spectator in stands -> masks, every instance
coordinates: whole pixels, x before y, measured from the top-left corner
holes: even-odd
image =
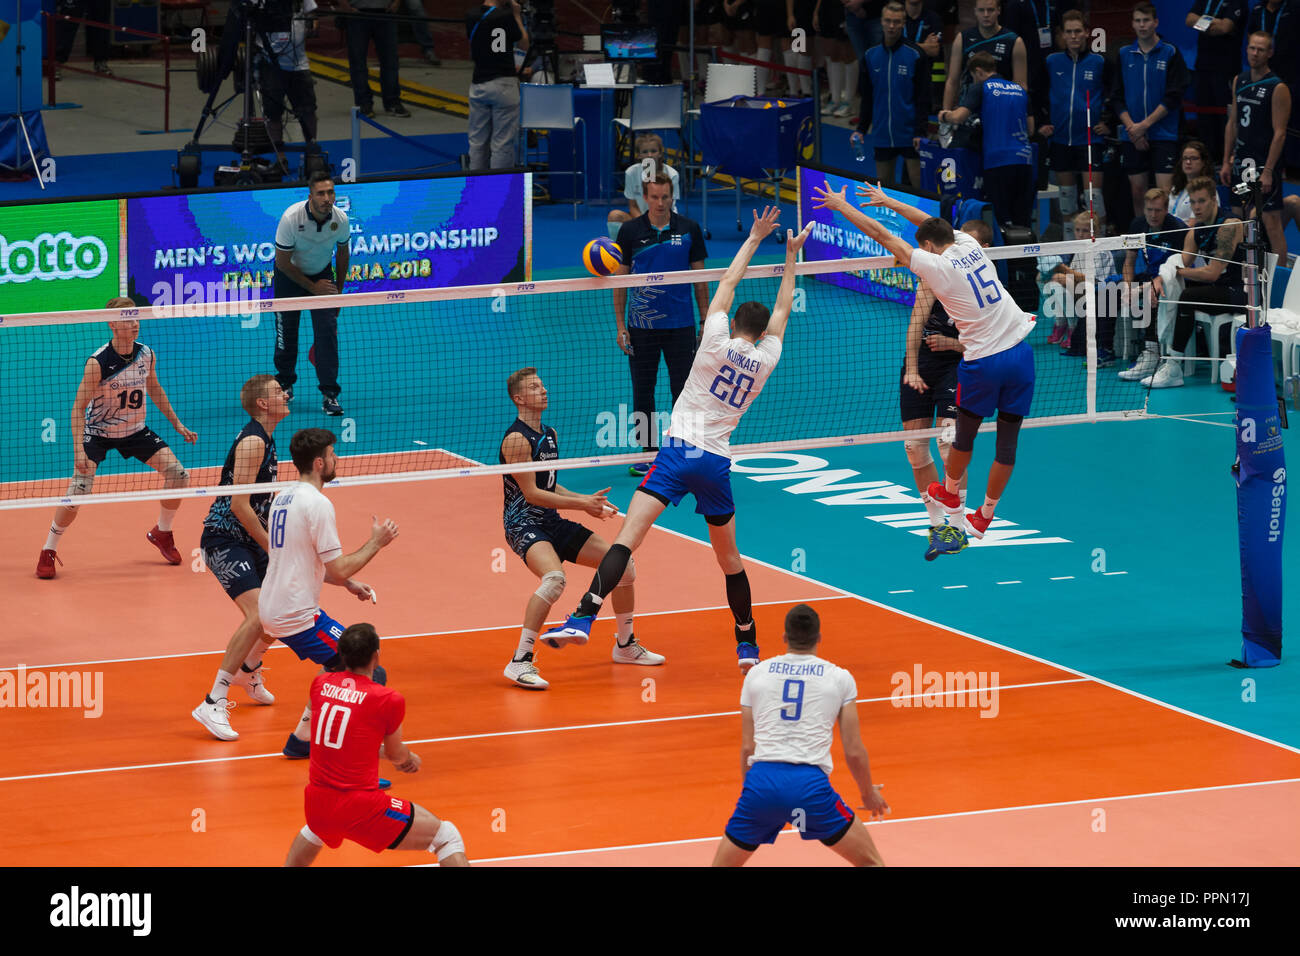
[[[268,31],[267,38],[276,54],[272,61],[259,38],[257,56],[254,61],[270,138],[276,149],[278,161],[284,171],[288,172],[288,164],[283,149],[283,117],[287,98],[300,125],[305,142],[311,144],[317,140],[317,121],[315,89],[305,46],[308,33],[307,19],[297,16],[275,25],[278,29]],[[302,0],[301,13],[309,16],[318,8],[314,0]]]
[[[1197,127],[1200,139],[1205,142],[1215,162],[1227,158],[1223,152],[1226,123],[1226,108],[1231,100],[1229,78],[1238,75],[1241,67],[1242,31],[1247,19],[1247,0],[1194,0],[1191,10],[1186,16],[1186,25],[1198,31],[1197,46],[1192,93],[1198,108]]]
[[[1211,163],[1208,149],[1205,144],[1198,140],[1190,140],[1183,145],[1178,163],[1171,177],[1171,185],[1169,207],[1169,214],[1185,223],[1190,221],[1192,215],[1190,196],[1187,189],[1188,183],[1200,177],[1214,177],[1215,171]],[[1217,191],[1220,205],[1228,209],[1231,205],[1231,193],[1225,186],[1218,186]]]
[[[515,47],[528,48],[529,36],[523,26],[518,0],[485,0],[480,7],[470,10],[466,16],[466,26],[474,68],[469,93],[468,139],[470,168],[476,170],[512,168],[516,164],[519,127],[520,92],[514,54]]]
[[[925,4],[927,0],[905,0],[906,22],[904,28],[904,40],[923,53],[928,60],[925,69],[931,78],[931,86],[928,96],[927,112],[932,112],[934,102],[941,102],[945,67],[942,48],[943,28],[943,18],[933,9]],[[939,88],[937,95],[934,88],[937,84]]]
[[[1251,201],[1251,216],[1262,218],[1271,251],[1287,262],[1287,248],[1282,217],[1282,153],[1287,134],[1287,123],[1291,114],[1291,91],[1271,69],[1269,62],[1273,53],[1273,37],[1259,30],[1249,36],[1247,47],[1248,69],[1232,81],[1233,100],[1229,107],[1225,146],[1226,151],[1220,179],[1226,185],[1259,180],[1259,210]],[[1238,216],[1242,214],[1243,202],[1238,198],[1231,204]]]
[[[1173,337],[1168,356],[1151,376],[1141,380],[1142,386],[1154,388],[1183,386],[1182,360],[1195,329],[1196,311],[1216,312],[1214,305],[1220,304],[1239,309],[1246,301],[1241,263],[1245,259],[1242,243],[1244,232],[1241,220],[1227,216],[1218,204],[1215,184],[1209,177],[1200,177],[1189,183],[1193,215],[1181,255],[1169,256],[1152,286],[1158,296],[1177,300]],[[1227,354],[1231,331],[1226,324],[1220,331],[1220,354]],[[1194,266],[1199,256],[1204,264]]]
[[[721,0],[721,23],[723,32],[720,38],[722,47],[728,52],[754,57],[757,50],[754,26],[754,8],[752,0]]]
[[[1001,20],[1004,26],[1014,32],[1023,40],[1026,50],[1028,84],[1033,114],[1040,120],[1046,117],[1049,108],[1048,95],[1050,86],[1046,59],[1058,49],[1056,39],[1064,28],[1064,17],[1060,0],[1005,0]]]
[[[829,94],[822,107],[822,114],[843,117],[851,116],[853,96],[858,80],[857,60],[846,29],[846,11],[840,0],[818,0],[814,13],[814,27],[818,32],[825,61],[825,72]]]
[[[1282,53],[1269,64],[1293,93],[1292,102],[1292,116],[1288,125],[1294,128],[1300,127],[1300,104],[1294,92],[1300,85],[1300,57],[1289,55],[1300,43],[1300,8],[1287,0],[1261,0],[1251,10],[1247,19],[1246,37],[1260,30],[1272,35],[1275,54]],[[1300,137],[1289,136],[1283,151],[1286,165],[1300,165]]]
[[[344,17],[350,78],[356,106],[368,117],[374,117],[373,94],[369,86],[368,49],[373,40],[379,64],[381,94],[386,112],[392,116],[407,117],[411,115],[401,101],[396,22],[385,15],[396,11],[400,0],[342,0],[341,8],[345,14],[361,14]]]
[[[903,31],[906,19],[903,3],[892,0],[882,10],[883,43],[869,49],[863,60],[859,83],[862,98],[857,129],[853,136],[860,141],[869,128],[873,138],[877,178],[887,183],[897,182],[896,166],[898,158],[904,158],[910,184],[914,189],[920,186],[920,161],[917,148],[927,129],[929,110],[929,79],[928,62],[919,49],[904,42]]]
[[[1189,81],[1186,66],[1177,48],[1159,38],[1156,10],[1152,4],[1144,0],[1133,8],[1132,23],[1137,38],[1119,51],[1112,105],[1113,112],[1119,117],[1123,168],[1128,173],[1134,211],[1143,208],[1145,192],[1150,188],[1149,174],[1154,173],[1157,187],[1170,189],[1172,182],[1183,96]]]
[[[816,45],[816,28],[813,21],[818,0],[786,0],[787,25],[792,37],[789,47],[784,54],[786,66],[809,72],[805,74],[787,74],[791,96],[808,97],[812,95],[811,70],[814,63],[814,52]],[[796,51],[793,38],[797,35],[802,36],[802,48]]]
[[[781,49],[784,63],[784,53],[788,48],[789,31],[787,21],[785,0],[754,0],[754,28],[757,38],[756,59],[766,63],[776,59],[776,50]],[[757,71],[757,88],[759,96],[763,96],[770,87],[778,91],[787,84],[778,81],[770,68],[759,67]]]
[[[979,117],[983,135],[984,195],[993,206],[995,216],[999,224],[1009,223],[1024,227],[1030,227],[1034,198],[1034,175],[1029,137],[1032,133],[1028,94],[1021,86],[998,75],[996,62],[991,54],[978,52],[969,59],[971,82],[958,109],[941,111],[938,120],[958,126]]]
[[[1185,223],[1169,214],[1169,202],[1167,194],[1162,189],[1152,188],[1144,196],[1143,216],[1136,218],[1127,231],[1129,235],[1146,234],[1146,246],[1141,249],[1126,251],[1122,271],[1128,305],[1128,314],[1133,320],[1133,327],[1143,329],[1144,346],[1134,365],[1117,376],[1122,380],[1137,381],[1155,372],[1159,364],[1161,331],[1167,335],[1169,330],[1161,330],[1156,319],[1156,299],[1152,289],[1152,283],[1165,261],[1183,248],[1186,238]]]
[[[1027,55],[1024,41],[999,22],[1001,0],[975,0],[974,13],[977,25],[959,33],[953,43],[943,101],[944,110],[953,110],[959,106],[970,81],[970,61],[975,54],[984,53],[992,57],[997,74],[1026,90],[1028,86]]]
[[[1061,190],[1061,210],[1064,217],[1072,216],[1079,207],[1078,192],[1087,182],[1090,168],[1094,203],[1100,197],[1103,184],[1101,167],[1104,144],[1102,137],[1110,134],[1105,97],[1114,82],[1110,60],[1088,50],[1088,25],[1084,14],[1077,10],[1069,10],[1063,16],[1062,34],[1066,51],[1053,53],[1047,58],[1046,71],[1050,79],[1050,100],[1049,122],[1039,130],[1049,141],[1049,161]],[[1088,117],[1090,108],[1092,121],[1092,146],[1090,155]]]
[[[881,42],[882,36],[880,15],[885,0],[833,0],[842,4],[845,11],[845,20],[846,30],[855,54],[856,62],[860,63],[867,50]]]
[[[634,143],[637,161],[626,168],[624,197],[630,202],[628,211],[613,209],[607,218],[607,224],[612,238],[617,238],[622,223],[642,217],[648,213],[649,205],[644,196],[644,183],[653,182],[659,175],[667,175],[672,185],[672,212],[676,212],[680,194],[679,176],[676,170],[664,162],[665,150],[662,138],[655,133],[642,133],[637,136]]]
[[[689,376],[697,343],[695,312],[698,307],[701,328],[708,312],[709,290],[707,281],[691,285],[651,286],[631,290],[616,288],[613,293],[618,346],[629,356],[637,434],[646,452],[657,447],[658,428],[655,413],[655,392],[661,353],[668,368],[671,396],[675,404]],[[668,176],[661,174],[643,186],[649,212],[622,225],[617,238],[623,261],[617,274],[642,274],[704,269],[707,252],[700,225],[672,211],[672,185]],[[649,472],[649,462],[631,466],[631,474],[642,477]]]
[[[1119,303],[1116,296],[1106,294],[1115,271],[1114,254],[1107,250],[1074,253],[1069,264],[1059,266],[1052,280],[1061,284],[1065,292],[1070,331],[1062,342],[1062,354],[1071,357],[1087,357],[1087,336],[1079,331],[1079,323],[1086,329],[1085,295],[1091,297],[1094,316],[1097,368],[1104,368],[1115,364],[1115,355],[1113,350],[1116,319]],[[1106,233],[1105,219],[1095,217],[1086,209],[1076,213],[1072,221],[1074,238],[1103,237]]]
[[[410,21],[412,32],[417,43],[421,47],[423,59],[432,67],[441,67],[441,62],[436,54],[426,10],[424,4],[424,0],[403,0],[406,13],[412,17],[419,18]]]
[[[110,22],[111,0],[59,0],[56,11],[62,15],[106,23]],[[86,31],[86,54],[92,59],[94,72],[106,76],[114,75],[107,62],[109,53],[109,31],[103,28],[87,26]],[[56,36],[56,61],[60,66],[66,63],[70,57],[80,24],[67,21],[58,21]],[[62,72],[56,68],[56,79],[62,79]]]

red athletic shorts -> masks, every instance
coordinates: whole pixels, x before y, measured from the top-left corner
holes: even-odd
[[[337,848],[345,838],[376,852],[394,848],[406,835],[413,823],[413,803],[377,790],[341,790],[308,784],[304,794],[304,810],[308,827],[329,847]]]

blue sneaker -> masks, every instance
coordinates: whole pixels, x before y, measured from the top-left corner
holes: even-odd
[[[386,685],[387,681],[386,670],[381,666],[377,665],[374,669],[371,679],[376,683],[382,685]]]
[[[747,673],[751,668],[759,663],[760,659],[760,652],[759,648],[756,644],[745,642],[741,642],[736,645],[739,666],[743,675]]]
[[[583,616],[570,615],[562,626],[552,629],[541,634],[539,639],[552,648],[558,649],[570,644],[582,645],[588,642],[591,627],[594,621],[594,616]]]
[[[283,749],[282,753],[287,757],[291,759],[304,759],[310,756],[310,741],[303,741],[291,734]]]
[[[929,545],[924,558],[929,561],[942,554],[954,554],[968,547],[968,540],[964,530],[949,525],[945,525],[938,528],[932,528],[930,532]]]
[[[391,781],[382,777],[378,779],[378,790],[387,790],[391,788]]]
[[[643,478],[649,473],[651,467],[650,463],[643,462],[634,464],[629,467],[629,476]]]

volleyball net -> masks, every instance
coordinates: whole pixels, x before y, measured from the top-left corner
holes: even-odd
[[[629,360],[617,343],[614,300],[617,289],[644,312],[671,295],[710,298],[725,269],[712,270],[271,300],[217,301],[0,317],[0,355],[5,441],[0,444],[0,509],[68,504],[74,457],[71,409],[90,356],[111,341],[110,321],[139,320],[138,341],[155,352],[158,380],[179,420],[199,438],[187,444],[148,396],[109,390],[108,404],[147,408],[146,424],[168,443],[192,476],[185,490],[166,489],[152,468],[111,451],[98,470],[93,491],[75,502],[215,496],[222,462],[248,416],[239,403],[241,386],[253,374],[274,373],[277,310],[301,311],[297,375],[290,415],[276,429],[281,480],[297,478],[287,452],[293,432],[314,426],[336,433],[342,485],[644,462],[667,427],[672,401],[667,369],[659,367],[654,416],[638,415],[633,405]],[[731,438],[736,452],[779,451],[901,440],[900,387],[916,278],[887,257],[799,263],[794,305],[779,366]],[[1041,315],[1029,340],[1035,351],[1037,382],[1029,426],[1135,418],[1145,414],[1147,391],[1099,364],[1099,357],[1125,334],[1141,349],[1141,307],[1130,315],[1100,272],[1142,244],[1142,236],[987,249],[1019,305]],[[517,414],[505,387],[509,374],[525,367],[536,368],[550,395],[543,422],[557,430],[561,460],[533,465],[498,465],[500,441]],[[341,417],[324,415],[313,351],[312,309],[336,309]],[[774,304],[783,265],[751,265],[733,300]],[[1063,354],[1060,341],[1049,341],[1059,320],[1075,325],[1076,355]],[[1119,310],[1124,328],[1107,332],[1105,313]],[[1077,283],[1057,268],[1071,261],[1082,278]]]

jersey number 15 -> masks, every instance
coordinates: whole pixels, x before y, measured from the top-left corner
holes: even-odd
[[[971,287],[979,307],[982,308],[1000,301],[1002,294],[996,278],[986,278],[984,274],[989,265],[985,264],[980,266],[973,274],[967,273],[966,278]],[[981,295],[981,289],[985,291]],[[978,287],[976,283],[978,278]]]

